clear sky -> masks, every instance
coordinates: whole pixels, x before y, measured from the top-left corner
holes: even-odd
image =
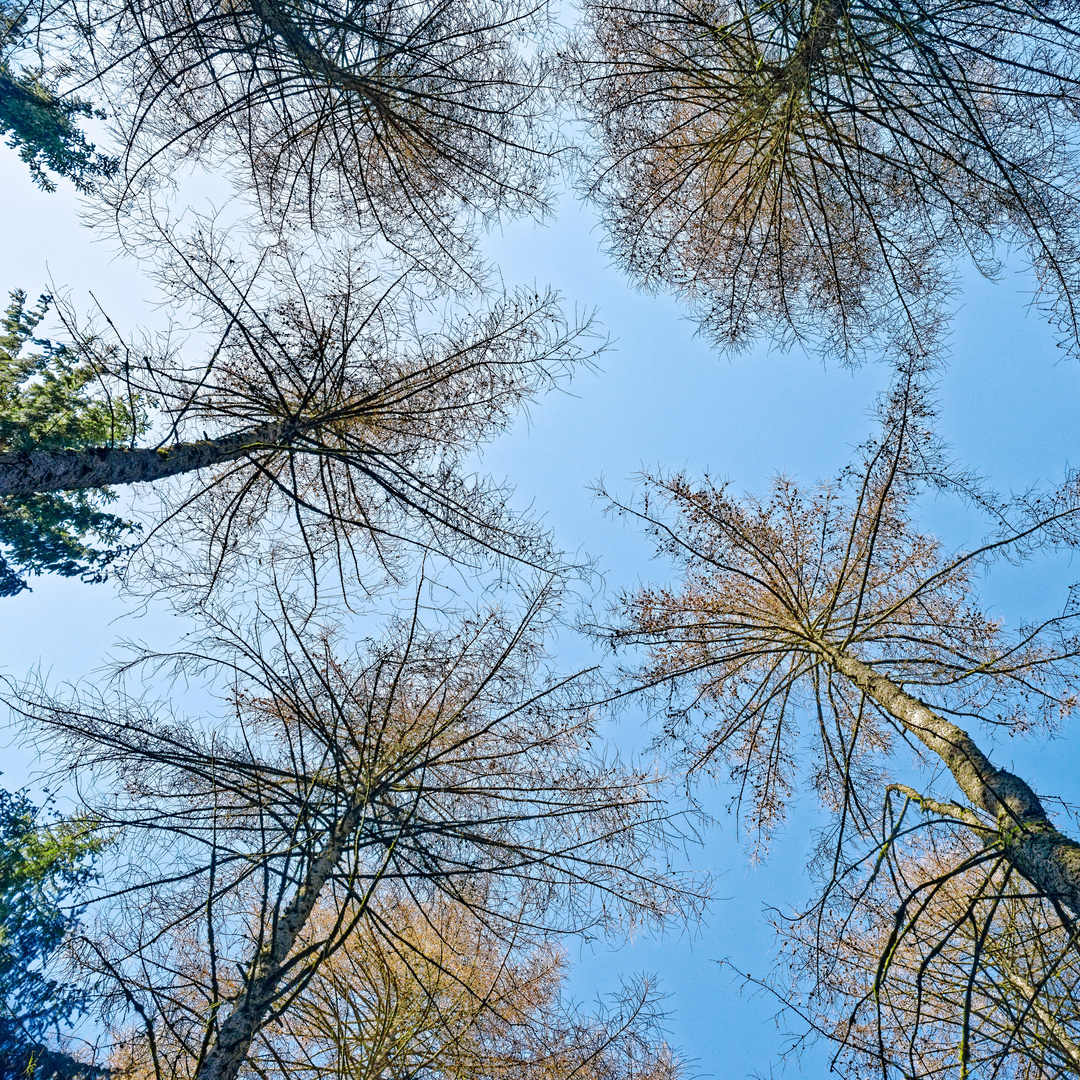
[[[553,285],[573,308],[594,309],[613,342],[597,373],[580,376],[568,394],[552,394],[484,455],[484,469],[515,483],[519,501],[541,511],[563,547],[597,557],[610,589],[664,575],[637,534],[603,517],[590,487],[602,475],[612,490],[627,494],[638,469],[658,464],[730,479],[739,489],[760,490],[777,471],[811,482],[834,475],[872,428],[868,412],[889,374],[880,364],[849,371],[794,352],[779,355],[762,348],[729,360],[712,354],[673,301],[634,293],[600,251],[602,237],[589,214],[567,195],[552,226],[517,223],[489,241],[507,284]],[[761,908],[796,904],[810,888],[803,869],[812,814],[809,797],[794,815],[771,861],[749,869],[729,817],[693,858],[718,876],[718,895],[705,927],[613,951],[602,943],[573,955],[578,964],[573,986],[584,998],[615,985],[622,974],[654,972],[669,995],[671,1037],[702,1074],[735,1079],[778,1068],[785,1038],[772,1021],[774,1004],[742,996],[716,962],[724,957],[757,976],[768,972],[771,938]],[[1062,359],[1047,328],[1024,308],[1031,283],[1021,274],[1009,274],[1000,284],[969,277],[952,336],[952,359],[941,381],[942,429],[960,456],[1005,490],[1059,480],[1067,464],[1080,464],[1080,363]],[[36,191],[13,151],[0,152],[0,198],[8,208],[3,235],[4,288],[22,287],[31,293],[67,286],[77,307],[90,308],[91,292],[120,327],[154,321],[153,294],[131,262],[113,259],[111,248],[81,226],[69,184],[53,195]],[[2,602],[0,670],[17,677],[39,664],[59,678],[81,678],[103,662],[115,638],[140,637],[164,645],[179,635],[168,613],[154,608],[133,619],[113,588],[42,577],[31,592]],[[994,612],[1012,620],[1060,609],[1080,570],[1063,561],[996,576],[985,584]],[[1072,728],[1052,744],[1010,742],[996,751],[999,765],[1015,765],[1041,792],[1080,801],[1080,732]],[[17,787],[32,771],[31,757],[14,742],[0,757],[6,787]],[[825,1078],[828,1054],[819,1049],[790,1064],[788,1074]],[[965,522],[947,505],[929,505],[926,514],[945,537]],[[566,633],[559,642],[570,665],[586,647]],[[705,795],[722,819],[728,795],[721,788]],[[619,730],[629,740],[641,718],[631,714]]]

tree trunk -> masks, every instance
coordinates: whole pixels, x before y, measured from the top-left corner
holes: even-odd
[[[0,453],[0,496],[25,496],[47,491],[67,491],[153,481],[237,459],[253,451],[281,446],[285,430],[284,422],[272,422],[219,438],[179,444],[163,448],[91,448],[72,450],[35,450]]]
[[[1004,978],[1022,998],[1027,1006],[1048,1033],[1048,1043],[1066,1059],[1067,1063],[1076,1074],[1080,1076],[1080,1048],[1070,1036],[1067,1028],[1053,1011],[1043,1004],[1039,991],[1005,960],[995,957]]]
[[[753,96],[753,105],[746,111],[749,117],[763,117],[781,97],[801,94],[810,83],[814,69],[820,61],[825,50],[837,32],[844,12],[844,0],[819,0],[811,12],[808,26],[783,66],[770,75]]]
[[[367,808],[366,802],[354,807],[338,821],[325,848],[314,859],[295,895],[272,928],[269,942],[252,963],[246,988],[221,1026],[211,1047],[199,1067],[194,1080],[233,1080],[246,1059],[253,1039],[266,1020],[285,972],[285,964],[309,918],[326,883],[337,868]]]
[[[1065,904],[1075,916],[1080,916],[1080,844],[1063,834],[1053,825],[1036,794],[1024,780],[1006,770],[995,767],[964,729],[932,711],[929,707],[865,663],[825,644],[818,647],[826,662],[852,682],[944,762],[969,802],[996,818],[1002,851],[1016,870],[1041,891]]]
[[[360,93],[377,106],[381,104],[382,97],[367,79],[342,67],[325,56],[321,50],[314,45],[297,25],[271,0],[249,0],[250,8],[269,30],[282,40],[308,72],[344,90]]]

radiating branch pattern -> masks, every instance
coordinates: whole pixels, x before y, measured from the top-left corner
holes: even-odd
[[[197,561],[199,574],[210,582],[251,543],[301,557],[316,571],[328,562],[371,583],[370,565],[394,573],[402,550],[434,551],[467,561],[480,552],[534,566],[556,566],[548,538],[534,521],[507,508],[508,490],[467,472],[464,464],[534,396],[563,382],[589,356],[588,323],[567,324],[553,295],[521,290],[471,310],[427,304],[412,293],[408,276],[380,287],[374,273],[348,256],[317,272],[288,254],[268,257],[255,271],[242,271],[207,240],[176,252],[177,289],[200,312],[203,352],[191,342],[158,348],[83,330],[69,312],[70,349],[101,375],[103,399],[121,410],[129,399],[154,402],[156,446],[147,439],[0,452],[0,494],[12,496],[152,482],[162,494],[164,511],[143,550],[152,575],[165,574],[171,548]]]
[[[951,957],[970,958],[972,973],[965,1013],[948,1015],[935,1030],[956,1032],[977,1014],[973,1002],[999,975],[984,963],[987,949],[1009,947],[991,940],[1006,912],[1067,937],[1059,958],[1034,982],[1021,955],[1008,994],[1036,988],[994,1066],[1041,1076],[1072,1068],[1068,1040],[1080,1041],[1080,1017],[1056,1010],[1057,981],[1075,968],[1072,922],[1080,915],[1080,842],[1061,830],[1029,782],[995,764],[969,731],[975,723],[1008,730],[1051,729],[1076,706],[1077,611],[1068,604],[1062,614],[1011,632],[979,608],[972,575],[999,557],[1029,558],[1042,546],[1073,548],[1080,539],[1080,497],[1075,476],[1056,491],[1000,502],[951,464],[931,428],[932,407],[918,371],[907,371],[881,406],[882,429],[835,484],[808,491],[778,477],[767,500],[734,497],[727,488],[678,476],[647,478],[643,498],[615,509],[641,521],[682,577],[674,587],[646,587],[622,597],[619,622],[607,631],[618,646],[644,646],[649,659],[628,673],[631,687],[648,687],[664,701],[664,737],[688,773],[726,771],[759,850],[780,821],[801,776],[808,777],[832,817],[815,857],[824,892],[816,908],[788,928],[801,972],[835,971],[829,994],[840,995],[848,953],[836,954],[836,918],[850,921],[851,946],[870,967],[869,1011],[893,974],[893,953],[922,973]],[[916,530],[912,521],[920,491],[959,490],[992,518],[996,531],[981,545],[949,554],[938,539]],[[896,743],[907,743],[924,767],[951,776],[959,801],[896,783]],[[945,828],[962,855],[915,854],[907,836],[921,814],[922,830]],[[934,1049],[932,1007],[924,1016],[911,1006],[928,1026],[921,1034],[894,1011],[879,1021],[894,1037]],[[906,832],[881,827],[881,807],[897,797],[912,807]],[[865,1009],[842,1037],[873,1057],[873,1046]],[[939,925],[946,896],[971,907],[963,941],[956,937],[963,918]],[[1044,1073],[1023,1048],[1048,1037],[1057,1048]],[[941,1051],[966,1074],[964,1042]],[[931,1075],[913,1066],[909,1072],[882,1049],[878,1057],[905,1076]],[[880,916],[888,901],[897,905],[892,938]],[[902,977],[886,1009],[896,1010],[908,992]],[[866,940],[875,932],[886,946],[874,954]],[[927,973],[928,994],[948,993]],[[903,950],[929,948],[924,963]]]
[[[368,648],[343,657],[331,631],[303,624],[287,602],[244,625],[221,612],[207,614],[206,638],[178,655],[143,658],[185,678],[208,673],[223,680],[229,717],[196,726],[125,696],[66,700],[24,690],[14,702],[60,767],[86,779],[83,802],[118,850],[93,922],[74,946],[72,966],[103,981],[103,1016],[137,1021],[149,1067],[159,1076],[187,1075],[216,1080],[238,1076],[261,1030],[287,1012],[357,928],[394,949],[404,933],[397,915],[448,905],[510,951],[553,931],[587,934],[680,916],[699,905],[700,891],[660,866],[655,856],[680,830],[660,798],[660,778],[592,752],[593,719],[576,680],[553,679],[541,655],[544,597],[538,597],[517,623],[490,612],[443,630],[423,628],[417,612]]]
[[[1080,24],[1067,4],[821,0],[588,0],[587,25],[567,55],[597,141],[587,182],[609,226],[612,251],[635,280],[649,287],[669,287],[688,300],[708,333],[724,347],[738,347],[762,335],[814,344],[827,352],[857,360],[867,348],[908,348],[928,354],[939,348],[938,326],[964,257],[992,275],[1010,245],[1025,249],[1039,284],[1039,299],[1070,349],[1077,348],[1078,188],[1076,113]]]

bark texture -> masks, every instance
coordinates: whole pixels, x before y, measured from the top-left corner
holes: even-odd
[[[754,95],[754,105],[747,111],[750,116],[764,116],[781,97],[797,95],[805,91],[810,83],[813,70],[819,63],[826,49],[837,32],[844,10],[843,0],[827,0],[816,5],[811,14],[808,28],[798,41],[789,58]]]
[[[1080,1048],[1070,1036],[1066,1026],[1055,1013],[1044,1004],[1040,991],[1006,963],[1000,964],[1003,977],[1023,999],[1047,1031],[1052,1046],[1066,1058],[1076,1074],[1080,1076]]]
[[[272,422],[218,438],[178,444],[163,448],[93,448],[52,451],[21,451],[0,453],[0,496],[26,496],[41,492],[68,491],[154,481],[234,460],[254,451],[281,446],[285,443],[286,425],[281,422]]]
[[[962,728],[938,714],[869,665],[845,652],[823,645],[819,649],[829,664],[853,683],[945,763],[967,800],[996,819],[1002,850],[1016,870],[1047,895],[1060,901],[1076,916],[1080,916],[1080,845],[1054,827],[1036,794],[1022,778],[995,766]]]
[[[251,10],[273,34],[280,38],[309,73],[345,90],[360,93],[377,105],[381,102],[381,96],[370,81],[342,67],[326,57],[321,50],[314,45],[297,25],[271,0],[249,0]]]
[[[287,971],[286,964],[298,937],[307,923],[325,885],[340,863],[370,803],[365,801],[356,805],[336,822],[326,846],[313,860],[294,897],[271,928],[268,942],[250,968],[250,978],[243,993],[221,1026],[211,1047],[197,1070],[195,1080],[234,1080],[245,1061],[252,1041],[265,1022]]]

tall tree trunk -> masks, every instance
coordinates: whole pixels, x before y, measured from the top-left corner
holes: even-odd
[[[360,93],[377,106],[381,105],[383,97],[367,79],[333,62],[320,50],[273,0],[249,0],[250,8],[269,30],[283,41],[297,59],[311,74],[345,90]]]
[[[1002,851],[1016,870],[1041,891],[1065,904],[1075,916],[1080,916],[1080,845],[1054,827],[1035,792],[1019,777],[994,765],[964,729],[939,715],[888,678],[854,656],[825,644],[819,644],[818,652],[834,670],[846,677],[944,762],[969,802],[994,817],[997,823]]]
[[[295,895],[270,930],[269,941],[252,961],[246,986],[221,1026],[213,1043],[199,1067],[194,1080],[234,1080],[247,1057],[253,1039],[265,1022],[285,973],[285,965],[329,878],[338,867],[369,805],[366,801],[355,806],[338,820],[324,849],[314,857]]]
[[[178,444],[163,448],[90,448],[71,450],[35,450],[0,453],[0,496],[26,496],[41,492],[67,491],[153,481],[237,459],[250,452],[282,445],[286,427],[283,422],[271,422],[218,438]]]
[[[743,114],[745,118],[761,120],[781,97],[793,97],[805,92],[810,84],[815,68],[819,65],[826,49],[838,31],[844,12],[844,0],[819,0],[811,12],[808,25],[784,64],[772,72],[753,94]]]

